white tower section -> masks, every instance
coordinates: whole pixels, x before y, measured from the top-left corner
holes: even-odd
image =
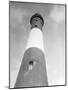
[[[27,44],[26,49],[33,47],[34,47],[41,49],[44,53],[44,48],[43,39],[43,35],[42,31],[38,28],[32,28],[31,32],[30,32]]]

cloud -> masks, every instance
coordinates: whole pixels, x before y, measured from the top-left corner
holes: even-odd
[[[25,16],[27,16],[27,12],[29,12],[20,8],[12,7],[10,9],[10,14],[11,24],[13,25],[14,24],[18,24],[16,23],[21,24],[22,23]]]
[[[51,12],[50,15],[51,18],[57,23],[59,23],[65,20],[65,6],[57,6],[59,5],[55,6],[54,7]]]

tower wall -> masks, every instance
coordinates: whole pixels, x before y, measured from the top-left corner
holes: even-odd
[[[46,67],[45,57],[44,53],[44,49],[43,36],[42,27],[44,23],[43,18],[38,14],[34,14],[36,15],[32,16],[30,21],[31,25],[31,29],[27,43],[27,44],[24,55],[22,60],[21,65],[17,78],[14,88],[15,86],[15,88],[20,87],[26,87],[41,86],[48,86],[47,74]]]
[[[43,32],[38,28],[34,28],[32,29],[31,29],[27,43],[26,50],[29,48],[34,47],[40,48],[44,53],[44,49],[43,36]]]
[[[30,48],[27,50],[26,51],[24,54],[24,55],[20,69],[17,79],[15,86],[16,87],[25,87],[40,86],[47,86],[48,85],[47,74],[46,70],[45,57],[43,52],[38,48],[33,47],[31,48]],[[33,63],[30,63],[31,62]]]

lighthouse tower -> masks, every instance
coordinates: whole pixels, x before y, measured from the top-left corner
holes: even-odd
[[[42,28],[44,24],[44,21],[41,15],[37,13],[33,15],[30,20],[31,28],[31,29],[28,40],[26,48],[24,54],[21,64],[19,72],[17,78],[14,88],[24,87],[28,87],[41,86],[48,86],[47,73],[46,69],[46,65],[44,51],[43,32]]]

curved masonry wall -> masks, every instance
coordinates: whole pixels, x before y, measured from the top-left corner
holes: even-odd
[[[48,82],[47,77],[46,67],[44,53],[42,52],[43,51],[38,48],[33,47],[31,48],[30,48],[25,51],[23,59],[21,65],[18,75],[17,80],[15,84],[15,88],[18,87],[25,87],[40,86],[48,86]],[[30,70],[29,66],[32,65],[32,67]]]

